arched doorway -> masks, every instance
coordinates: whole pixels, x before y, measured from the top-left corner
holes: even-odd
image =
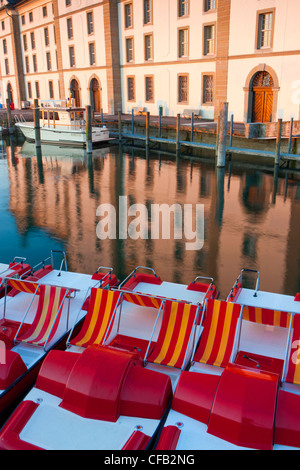
[[[272,122],[273,104],[273,92],[274,82],[272,76],[266,71],[260,71],[254,75],[252,83],[252,122]]]
[[[101,108],[101,99],[100,86],[99,82],[97,78],[93,78],[90,83],[90,101],[92,108],[94,112],[100,112]]]
[[[80,107],[81,106],[80,89],[78,81],[75,78],[71,80],[70,89],[71,98],[75,99],[75,105],[76,107]]]

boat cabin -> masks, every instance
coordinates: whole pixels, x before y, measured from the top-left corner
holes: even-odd
[[[46,101],[41,101],[40,119],[40,123],[41,127],[55,128],[59,127],[77,130],[81,129],[86,126],[85,115],[85,108],[76,108],[72,107],[72,103],[69,101],[48,100]]]

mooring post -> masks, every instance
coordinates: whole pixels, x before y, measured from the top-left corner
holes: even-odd
[[[118,126],[119,138],[119,142],[121,142],[122,138],[122,120],[121,122],[122,112],[120,111],[118,111]]]
[[[132,134],[134,134],[134,109],[132,109]]]
[[[149,133],[150,117],[150,113],[148,110],[146,113],[146,148],[149,148]]]
[[[86,145],[87,153],[90,154],[92,153],[92,109],[91,105],[87,105],[86,108]]]
[[[194,112],[192,112],[191,123],[191,142],[193,142],[194,138]]]
[[[180,150],[180,114],[177,114],[176,132],[176,152],[179,152]]]
[[[41,141],[40,122],[40,117],[39,113],[40,109],[39,106],[38,99],[34,99],[34,118],[35,138],[35,144],[36,148],[41,148]]]
[[[7,99],[6,102],[7,112],[8,126],[9,134],[13,135],[13,127],[12,120],[11,109],[10,105],[11,105],[10,99]]]
[[[105,123],[104,122],[103,108],[101,108],[101,124]]]
[[[291,118],[290,125],[289,142],[288,148],[288,152],[290,155],[292,146],[293,130],[293,118]]]
[[[233,132],[234,120],[234,116],[232,113],[231,117],[230,132],[230,147],[232,147],[233,139]]]
[[[224,102],[221,107],[220,114],[219,130],[219,134],[217,156],[217,167],[224,167],[226,163],[226,151],[227,137],[228,115],[228,103]]]
[[[275,161],[275,165],[277,165],[279,164],[280,156],[281,138],[282,132],[282,119],[278,119],[277,128],[276,146]]]
[[[161,134],[162,120],[162,113],[163,109],[162,106],[159,106],[159,138],[161,138]]]
[[[219,137],[220,121],[220,116],[217,117],[216,128],[216,152],[215,154],[217,157],[218,153]]]

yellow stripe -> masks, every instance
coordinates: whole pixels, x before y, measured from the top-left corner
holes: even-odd
[[[214,306],[211,325],[208,338],[204,353],[203,354],[201,359],[200,360],[201,363],[205,363],[208,361],[211,354],[215,338],[219,316],[220,307],[221,305],[220,301],[214,301]]]
[[[225,319],[222,334],[221,341],[217,357],[214,363],[214,365],[220,367],[224,358],[225,353],[228,342],[228,341],[230,330],[232,315],[234,304],[232,303],[228,303],[226,309]]]
[[[153,298],[151,298],[153,304],[155,308],[159,309],[160,305],[157,299]]]
[[[84,337],[81,341],[77,342],[76,345],[80,346],[85,343],[89,341],[91,337],[95,327],[100,307],[100,303],[102,298],[102,290],[97,290],[94,307],[92,317],[87,331]]]
[[[255,307],[255,322],[261,324],[262,324],[262,309],[260,308]]]
[[[156,359],[153,361],[156,363],[161,363],[165,357],[168,350],[169,346],[172,336],[175,324],[178,305],[176,302],[172,302],[171,311],[167,329],[164,341],[160,352]]]
[[[136,294],[136,299],[137,299],[140,306],[145,306],[145,303],[143,301],[141,296],[137,295]]]
[[[37,326],[34,333],[28,338],[27,339],[26,341],[33,341],[37,336],[41,330],[41,329],[44,324],[48,308],[50,299],[50,286],[46,286],[45,289],[45,293],[43,306],[41,316]]]
[[[244,307],[243,314],[243,320],[248,320],[249,322],[249,309],[248,307]]]
[[[274,310],[274,315],[273,326],[280,326],[280,324],[281,312],[279,311]]]
[[[168,362],[168,366],[174,367],[179,357],[182,350],[184,340],[187,328],[189,317],[190,309],[190,305],[186,304],[184,307],[184,309],[181,324],[180,326],[180,330],[175,349],[172,357],[169,363]]]
[[[109,321],[110,313],[111,313],[112,305],[114,294],[114,292],[110,291],[108,293],[106,306],[104,315],[99,334],[98,334],[97,338],[94,343],[95,344],[100,344],[103,339],[104,334]]]

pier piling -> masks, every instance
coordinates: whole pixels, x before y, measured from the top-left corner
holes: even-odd
[[[86,108],[86,146],[87,152],[88,154],[92,153],[92,109],[91,105],[87,105]]]
[[[226,102],[222,104],[220,113],[219,130],[218,140],[217,157],[217,167],[224,167],[226,163],[226,151],[227,137],[228,115],[228,103]]]
[[[8,126],[9,130],[9,134],[12,135],[14,131],[13,128],[12,120],[11,109],[10,105],[11,105],[10,99],[7,99],[6,102],[7,112]]]
[[[40,109],[39,106],[38,99],[35,99],[34,102],[34,119],[35,139],[35,145],[37,149],[40,149],[41,147],[41,141],[40,122],[40,118],[39,113]]]
[[[277,128],[276,146],[275,159],[275,165],[277,165],[279,164],[280,156],[281,140],[282,132],[282,119],[278,119]]]

